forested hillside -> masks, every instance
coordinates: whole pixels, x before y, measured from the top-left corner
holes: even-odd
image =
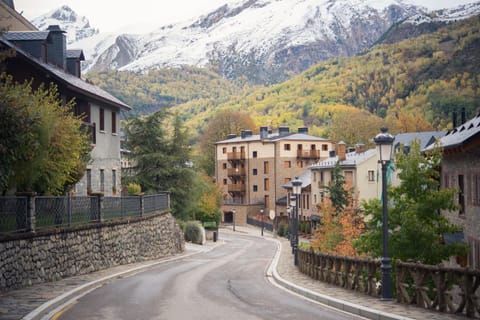
[[[90,76],[94,81],[131,105],[137,110],[147,111],[161,105],[172,106],[181,113],[188,126],[200,131],[208,119],[219,110],[229,109],[247,112],[259,125],[269,124],[273,126],[288,125],[295,127],[306,125],[316,134],[332,135],[332,125],[340,113],[345,117],[355,114],[361,115],[364,122],[386,120],[393,132],[435,129],[444,129],[451,125],[451,113],[465,108],[468,117],[472,116],[480,109],[480,16],[450,24],[432,33],[395,43],[378,45],[353,58],[340,58],[316,65],[305,72],[281,84],[249,91],[219,78],[212,72],[187,68],[156,71],[147,74],[101,73]],[[351,128],[354,119],[348,119]]]
[[[87,74],[88,80],[98,85],[133,107],[133,110],[125,117],[129,117],[152,113],[162,108],[175,106],[193,100],[203,101],[205,104],[226,102],[226,98],[248,90],[248,86],[239,85],[228,81],[211,71],[206,69],[185,66],[180,68],[172,68],[156,70],[152,70],[147,73],[121,72],[113,70],[107,71],[93,71]]]

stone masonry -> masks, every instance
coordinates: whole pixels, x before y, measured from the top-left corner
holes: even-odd
[[[20,234],[9,239],[0,239],[0,291],[28,286],[40,283],[54,281],[67,277],[88,273],[120,265],[155,259],[175,254],[183,251],[185,246],[183,233],[171,214],[167,212],[161,212],[145,217],[136,217],[128,219],[75,227],[66,229],[54,229],[33,234]]]

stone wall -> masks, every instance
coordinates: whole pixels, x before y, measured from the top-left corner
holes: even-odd
[[[45,282],[53,281],[80,274],[84,274],[119,265],[160,258],[184,251],[184,239],[182,231],[169,212],[163,212],[143,217],[136,217],[123,220],[75,227],[66,229],[57,229],[42,231],[35,234],[21,234],[5,239],[0,239],[0,290],[4,291],[11,288],[17,288]]]

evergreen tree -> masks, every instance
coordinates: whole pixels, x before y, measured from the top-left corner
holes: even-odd
[[[332,180],[329,186],[326,187],[329,192],[330,201],[332,202],[332,206],[334,207],[337,214],[341,212],[344,208],[349,203],[350,193],[346,188],[345,184],[346,182],[344,177],[341,172],[338,160],[333,171]]]

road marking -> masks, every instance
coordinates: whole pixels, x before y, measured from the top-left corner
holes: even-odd
[[[58,320],[61,316],[75,305],[79,301],[75,300],[67,306],[55,314],[49,319],[52,320]]]

